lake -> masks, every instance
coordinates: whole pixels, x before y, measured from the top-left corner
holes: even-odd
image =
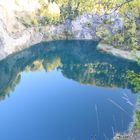
[[[0,139],[3,140],[110,140],[114,137],[116,133],[123,133],[129,131],[134,120],[137,98],[137,96],[133,88],[128,79],[128,71],[133,71],[136,73],[140,72],[140,67],[134,62],[119,58],[113,56],[102,52],[96,49],[98,42],[88,41],[53,41],[48,43],[43,42],[23,51],[8,57],[4,60],[0,61],[0,119]]]

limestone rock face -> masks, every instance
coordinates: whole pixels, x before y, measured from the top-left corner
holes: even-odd
[[[14,35],[13,35],[8,32],[6,27],[2,20],[0,20],[0,59],[2,59],[11,54],[22,50],[25,48],[29,47],[30,45],[35,44],[41,41],[42,39],[42,38],[41,34],[35,31],[35,29],[31,29],[25,30],[21,32]]]
[[[21,16],[22,16],[22,14],[26,15],[27,12],[30,15],[35,11],[39,9],[40,7],[39,0],[0,0],[0,19],[2,19],[4,23],[5,24],[8,31],[8,32],[13,33],[21,31],[25,29],[25,27],[19,22],[18,22],[17,18]]]
[[[41,36],[39,36],[39,33],[35,33],[37,32],[33,29],[26,29],[26,27],[21,24],[17,19],[17,16],[20,16],[20,12],[23,11],[24,13],[29,12],[27,13],[33,12],[30,10],[34,10],[37,8],[38,0],[31,1],[29,0],[7,0],[0,0],[0,59],[2,59],[9,55],[13,53],[21,50],[30,45],[37,43],[41,41]],[[19,13],[18,15],[16,14]],[[32,9],[31,7],[32,5]],[[35,38],[37,39],[34,39]]]
[[[62,40],[67,39],[88,40],[93,40],[98,41],[103,38],[97,35],[97,32],[103,32],[103,30],[99,31],[101,25],[102,26],[109,32],[113,35],[118,31],[123,29],[123,20],[117,13],[113,13],[109,15],[95,15],[87,13],[77,17],[73,20],[66,20],[63,24],[57,25],[50,25],[43,27],[33,27],[27,28],[21,24],[21,21],[18,21],[17,18],[18,16],[20,18],[25,16],[27,14],[31,14],[32,16],[32,12],[40,8],[39,4],[39,0],[6,0],[0,0],[0,60],[3,59],[9,55],[13,53],[15,53],[40,42],[43,41]],[[56,10],[57,8],[57,14],[61,12],[58,6],[54,3],[52,3],[50,10],[51,14],[55,8]],[[117,51],[118,50],[113,49],[110,53],[116,55],[119,53],[113,53]],[[104,22],[108,20],[112,22],[110,23],[106,23]],[[46,0],[46,4],[47,3],[49,2]],[[122,52],[121,54],[125,56]],[[140,55],[139,52],[138,55]]]
[[[123,22],[122,18],[121,18],[115,13],[114,13],[110,15],[103,15],[103,16],[88,14],[86,13],[81,16],[77,17],[74,21],[73,20],[71,24],[72,32],[73,34],[75,39],[92,39],[97,40],[99,39],[96,34],[99,29],[100,25],[105,26],[106,29],[113,34],[119,30],[121,30],[123,27]],[[110,19],[111,19],[112,23],[113,24],[104,24],[104,21]]]
[[[10,9],[7,8],[9,7],[5,7],[2,5],[0,5],[0,18],[6,26],[6,27],[9,33],[10,32],[11,33],[16,32],[23,29],[25,28],[16,20],[14,13],[15,12]]]

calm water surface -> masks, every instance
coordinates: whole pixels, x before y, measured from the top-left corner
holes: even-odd
[[[54,41],[56,42],[42,43],[37,45],[17,54],[10,56],[6,59],[0,62],[0,140],[111,140],[117,132],[122,133],[128,131],[133,119],[137,97],[133,90],[133,88],[129,83],[127,76],[127,70],[134,70],[137,74],[140,70],[136,63],[108,55],[96,50],[97,43],[90,41]]]

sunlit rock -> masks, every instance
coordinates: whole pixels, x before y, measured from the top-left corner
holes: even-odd
[[[48,14],[51,16],[60,16],[60,9],[58,5],[54,2],[52,3],[51,1],[48,6]]]
[[[44,0],[44,2],[47,6],[49,4],[48,0]]]
[[[38,9],[40,9],[40,5],[39,0],[15,0],[16,10],[19,11],[25,11],[32,12]]]

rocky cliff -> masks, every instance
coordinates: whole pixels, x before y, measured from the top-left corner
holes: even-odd
[[[105,31],[103,29],[101,31],[100,27],[104,27],[105,30],[106,30],[113,35],[115,33],[123,28],[123,19],[116,13],[115,12],[109,15],[104,15],[100,16],[98,15],[94,15],[86,13],[82,15],[77,17],[73,20],[67,20],[61,24],[60,25],[56,25],[38,26],[26,27],[22,24],[21,19],[26,19],[27,15],[29,17],[28,20],[30,20],[30,18],[35,11],[39,10],[40,6],[39,1],[37,0],[32,1],[28,0],[23,1],[19,0],[11,0],[9,4],[9,0],[1,0],[0,3],[0,59],[4,59],[7,56],[11,54],[22,50],[25,48],[30,47],[30,46],[41,42],[41,41],[60,40],[68,39],[83,40],[94,40],[98,41],[104,37],[100,35],[100,33]],[[111,46],[109,50],[105,44],[103,49],[103,47],[98,47],[101,49],[107,52],[107,53],[111,53],[120,57],[124,57],[124,51],[123,53],[119,52],[119,56],[118,53],[114,53],[115,50],[114,50]],[[132,53],[126,52],[127,56],[125,58],[135,60],[137,59]],[[109,19],[111,19],[112,23],[113,24],[104,23]]]

